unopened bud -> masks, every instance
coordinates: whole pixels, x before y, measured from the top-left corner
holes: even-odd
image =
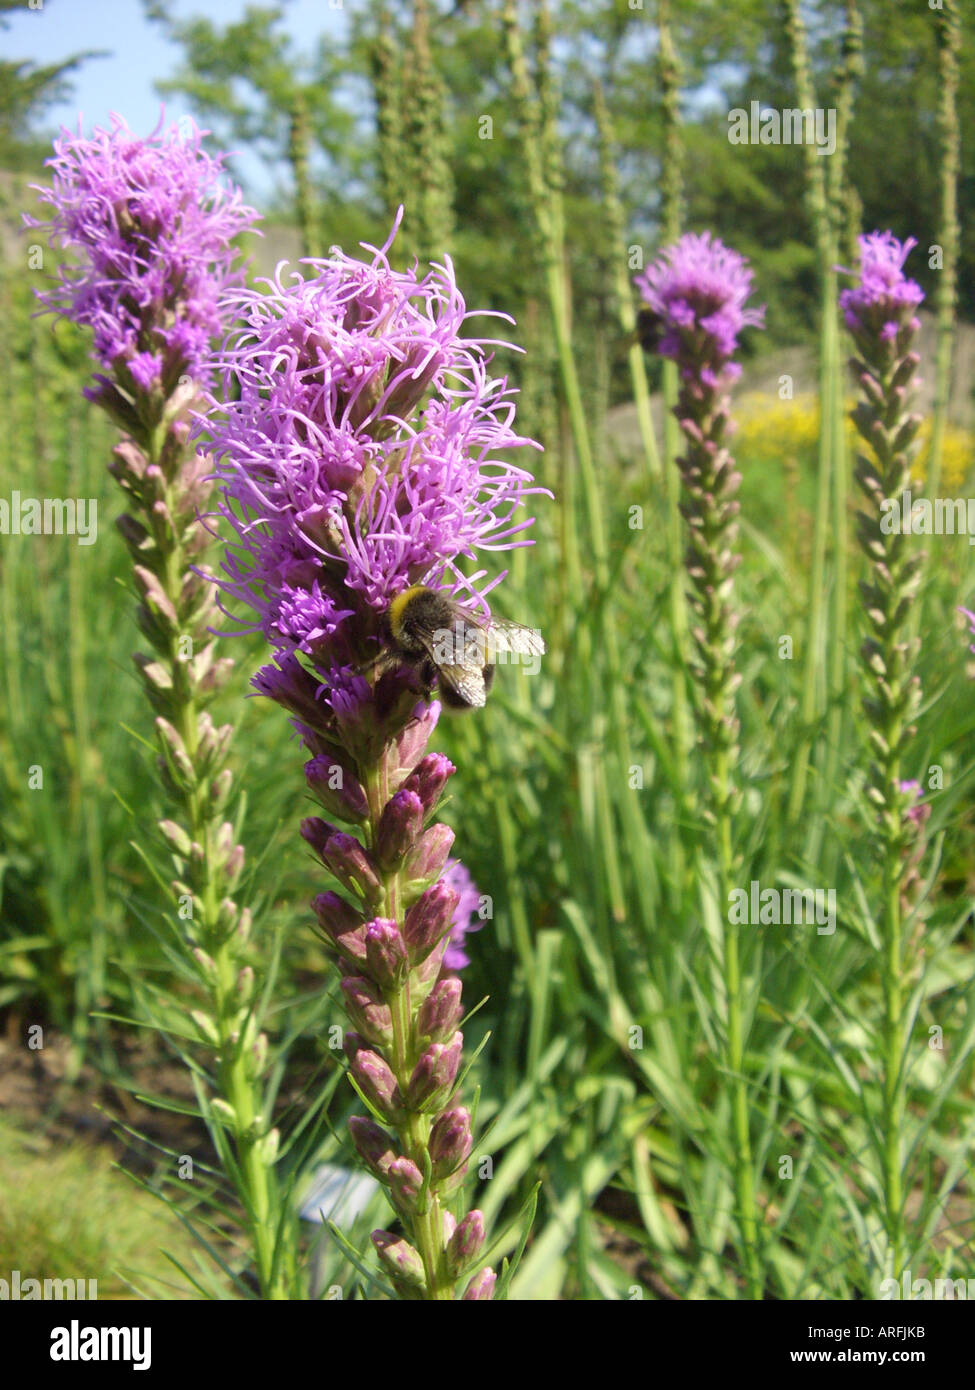
[[[447,781],[457,769],[446,756],[440,753],[433,753],[425,756],[416,767],[405,784],[406,788],[416,793],[420,799],[426,818],[435,810]]]
[[[376,1177],[383,1181],[395,1157],[390,1136],[370,1118],[354,1116],[348,1120],[348,1127],[357,1151],[365,1164]]]
[[[363,976],[352,976],[341,979],[340,985],[346,1000],[346,1007],[353,1024],[368,1041],[380,1047],[388,1046],[393,1036],[391,1012],[374,984]]]
[[[406,1157],[397,1157],[388,1168],[386,1179],[399,1206],[408,1210],[415,1210],[416,1204],[423,1186],[422,1174],[416,1164]]]
[[[423,960],[449,930],[460,896],[441,879],[429,887],[407,912],[404,922],[403,935],[414,963]]]
[[[382,988],[393,990],[401,988],[409,972],[409,957],[405,942],[395,922],[387,919],[376,919],[367,924],[365,931],[366,957],[370,974]]]
[[[380,817],[376,839],[376,856],[381,866],[388,869],[393,868],[412,850],[423,828],[424,810],[420,797],[414,792],[403,788],[387,802]]]
[[[429,1142],[429,1152],[433,1168],[433,1180],[437,1182],[446,1177],[468,1158],[473,1145],[470,1112],[464,1107],[455,1107],[438,1116],[432,1127]]]
[[[463,1012],[461,981],[454,976],[438,981],[418,1011],[416,1025],[419,1036],[427,1041],[443,1041],[452,1035],[460,1022]]]
[[[491,1269],[485,1266],[471,1281],[463,1296],[461,1301],[486,1301],[492,1299],[496,1282],[496,1273]]]
[[[408,1294],[419,1295],[425,1288],[425,1274],[421,1256],[408,1242],[388,1231],[376,1230],[370,1236],[384,1270],[390,1275],[399,1291]]]
[[[456,1078],[462,1054],[463,1036],[458,1031],[448,1043],[435,1043],[428,1046],[421,1055],[412,1073],[408,1088],[408,1104],[411,1109],[423,1111],[436,1110],[444,1103]]]
[[[447,1246],[446,1255],[448,1266],[455,1277],[468,1267],[477,1257],[483,1245],[485,1234],[483,1215],[479,1210],[473,1210],[464,1217],[457,1227]]]

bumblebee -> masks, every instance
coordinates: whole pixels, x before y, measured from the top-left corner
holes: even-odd
[[[649,308],[641,308],[637,314],[635,337],[643,349],[650,354],[656,352],[663,337],[663,324],[659,316]]]
[[[493,680],[496,656],[538,657],[545,653],[545,643],[538,632],[516,623],[492,618],[468,610],[442,591],[416,584],[392,599],[386,614],[389,647],[383,655],[384,665],[409,664],[416,669],[427,693],[436,685],[442,702],[452,709],[483,708]]]

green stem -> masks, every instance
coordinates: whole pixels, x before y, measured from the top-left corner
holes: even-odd
[[[743,987],[740,957],[740,926],[732,920],[728,907],[733,881],[733,856],[730,815],[719,811],[717,830],[719,853],[719,889],[724,921],[724,981],[727,997],[726,1065],[731,1089],[737,1206],[743,1247],[748,1294],[754,1300],[762,1299],[763,1281],[759,1245],[759,1229],[749,1119],[749,1096],[744,1070],[744,1026]],[[715,779],[719,798],[727,798],[730,790],[727,756],[723,752],[715,757]]]
[[[829,411],[823,422],[830,431],[833,486],[833,538],[834,574],[829,668],[828,672],[830,705],[827,734],[826,768],[821,790],[823,798],[834,796],[847,713],[847,661],[848,483],[843,404],[843,373],[835,264],[848,205],[846,177],[849,127],[851,122],[856,80],[862,69],[862,22],[856,0],[846,0],[846,17],[836,95],[837,123],[836,148],[830,162],[828,185],[832,253],[837,254],[823,269],[826,276],[826,293],[830,298],[831,369]],[[810,858],[818,861],[824,818],[818,817]],[[835,859],[831,850],[828,863]]]
[[[927,483],[927,496],[936,498],[940,488],[943,447],[949,406],[955,317],[958,246],[960,235],[957,205],[957,185],[960,168],[960,131],[957,108],[961,38],[960,16],[957,0],[943,0],[943,6],[935,16],[938,40],[940,97],[938,115],[940,147],[940,191],[939,238],[942,248],[943,260],[937,295],[937,340],[935,370],[935,390]]]
[[[806,659],[800,714],[801,734],[793,762],[793,773],[786,816],[790,824],[797,824],[803,809],[815,726],[826,707],[826,684],[824,667],[827,599],[825,580],[827,537],[834,518],[830,512],[833,465],[834,434],[831,424],[838,370],[838,326],[836,316],[835,243],[823,162],[812,143],[804,146],[806,163],[806,200],[816,239],[821,289],[821,332],[820,375],[821,413],[818,465],[817,496],[810,577]],[[793,71],[799,108],[816,109],[805,28],[798,0],[784,0],[785,22],[791,50]]]

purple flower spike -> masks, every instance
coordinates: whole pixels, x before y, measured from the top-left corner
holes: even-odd
[[[919,285],[904,275],[903,267],[909,253],[918,244],[912,236],[901,242],[889,231],[883,232],[876,231],[859,237],[860,259],[859,282],[855,287],[843,290],[838,299],[847,326],[855,336],[878,337],[883,341],[893,343],[904,329],[914,334],[920,326],[914,312],[925,296]],[[849,275],[857,272],[843,271]]]
[[[436,1126],[457,1085],[463,1049],[461,987],[447,972],[467,963],[461,945],[481,900],[462,865],[447,866],[455,832],[432,820],[454,764],[427,748],[441,711],[429,692],[435,673],[399,640],[397,596],[419,585],[452,597],[461,610],[490,618],[487,597],[501,578],[477,568],[482,552],[527,545],[525,503],[538,489],[530,473],[510,462],[513,451],[536,446],[514,430],[515,404],[506,381],[489,375],[492,343],[463,336],[468,315],[448,261],[426,273],[393,271],[386,256],[392,240],[362,263],[336,250],[329,259],[304,262],[302,276],[279,270],[264,292],[238,291],[225,301],[238,320],[214,362],[221,377],[197,418],[223,494],[222,517],[231,534],[219,585],[223,599],[247,603],[275,652],[254,685],[286,708],[309,755],[306,783],[328,816],[352,825],[348,834],[316,816],[304,821],[301,832],[344,891],[315,899],[320,932],[341,957],[342,993],[355,1032],[346,1039],[352,1081],[377,1116],[396,1130],[395,1139],[371,1121],[356,1120],[351,1132],[362,1159],[389,1187],[409,1243],[382,1231],[373,1235],[379,1257],[402,1298],[458,1297],[484,1232],[480,1217],[468,1219],[448,1260],[445,1248],[457,1226],[445,1203],[462,1183],[471,1145],[470,1118]]]
[[[228,296],[225,309],[238,320],[217,361],[223,385],[211,393],[209,418],[199,426],[209,434],[225,497],[224,517],[238,536],[239,552],[227,559],[225,590],[255,608],[268,638],[279,651],[302,650],[335,672],[346,663],[345,641],[349,616],[383,613],[395,595],[416,581],[463,591],[468,601],[484,606],[472,581],[464,579],[455,561],[483,550],[503,550],[529,543],[521,536],[532,520],[518,516],[534,488],[531,474],[507,461],[509,451],[536,445],[513,430],[514,402],[506,381],[488,375],[489,343],[462,336],[468,313],[448,258],[424,277],[390,269],[386,245],[366,264],[335,250],[330,259],[304,262],[302,276],[281,267],[261,291],[241,290]]]
[[[677,360],[686,381],[698,375],[703,384],[715,389],[735,379],[741,369],[730,360],[737,349],[739,333],[747,326],[763,326],[764,308],[745,308],[754,279],[745,258],[706,232],[702,234],[686,233],[677,243],[664,249],[656,261],[635,281],[653,317],[659,354]]]
[[[90,139],[63,129],[51,160],[52,188],[37,187],[38,196],[54,210],[49,224],[25,216],[27,226],[47,229],[59,246],[80,253],[80,262],[61,265],[57,287],[39,297],[48,308],[94,330],[94,357],[104,370],[128,376],[133,386],[148,392],[161,385],[167,394],[184,373],[201,383],[207,378],[211,338],[226,331],[228,321],[220,298],[243,280],[234,268],[233,237],[250,228],[258,214],[243,204],[239,189],[224,182],[223,158],[206,155],[201,142],[205,133],[186,121],[162,131],[160,126],[145,140],[134,135],[118,115],[111,116],[112,130],[96,129]]]

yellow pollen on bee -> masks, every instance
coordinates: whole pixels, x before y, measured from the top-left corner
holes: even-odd
[[[388,610],[388,620],[394,636],[398,641],[398,635],[401,629],[402,618],[404,611],[410,602],[419,595],[429,591],[426,585],[415,585],[409,587],[391,600]]]

